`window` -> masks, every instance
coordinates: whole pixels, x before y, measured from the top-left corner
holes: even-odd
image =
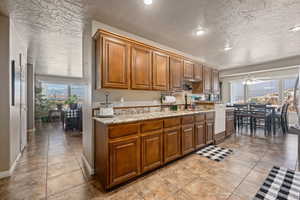
[[[68,97],[68,85],[63,84],[59,84],[43,83],[42,85],[42,89],[43,93],[47,98],[48,100],[61,102],[65,101]]]
[[[64,104],[64,103],[68,98],[71,95],[76,95],[78,99],[78,103],[81,104],[83,100],[84,96],[84,86],[82,85],[78,85],[60,84],[46,83],[42,83],[42,92],[46,97],[49,101],[55,104]]]
[[[71,95],[76,95],[80,103],[81,101],[82,103],[84,96],[84,86],[82,85],[72,85],[70,86],[71,90]]]
[[[242,82],[243,81],[234,81],[232,82],[231,83],[231,103],[233,104],[237,104],[244,103],[244,86]]]
[[[294,95],[294,87],[296,82],[296,78],[292,78],[288,79],[284,79],[283,82],[283,102],[288,102],[289,104],[289,111],[295,112],[296,111],[293,105]]]
[[[254,84],[248,85],[248,102],[252,103],[267,104],[278,105],[280,104],[279,99],[279,80],[267,80],[269,81],[264,81],[258,82]]]

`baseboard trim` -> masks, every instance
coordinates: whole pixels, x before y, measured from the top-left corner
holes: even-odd
[[[0,179],[2,179],[10,176],[11,174],[10,175],[10,170],[5,171],[1,172],[0,173]]]
[[[84,166],[87,170],[89,174],[90,175],[94,175],[95,173],[95,169],[91,167],[90,163],[88,161],[84,155],[82,154],[81,156]]]
[[[16,167],[17,163],[20,158],[22,154],[20,152],[19,154],[12,165],[9,170],[1,172],[0,173],[0,179],[8,177],[10,177],[13,173]]]
[[[22,154],[21,151],[15,160],[9,171],[10,173],[11,176],[14,171],[18,161],[21,157]]]

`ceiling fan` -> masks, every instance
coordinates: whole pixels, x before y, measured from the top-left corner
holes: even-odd
[[[268,80],[270,80],[270,77],[257,77],[259,78],[252,77],[249,75],[243,80],[243,84],[246,85],[251,85],[256,84],[267,81]]]

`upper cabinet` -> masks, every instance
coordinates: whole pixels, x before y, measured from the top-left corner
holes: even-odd
[[[170,90],[174,91],[178,91],[182,90],[183,80],[183,60],[178,58],[172,57],[170,57]]]
[[[204,92],[205,93],[211,93],[212,89],[212,69],[208,67],[204,66],[203,67],[203,82],[204,88],[203,86]]]
[[[194,85],[193,92],[200,93],[220,93],[218,71],[203,66],[184,57],[171,52],[166,51],[119,35],[102,30],[99,30],[94,37],[96,41],[96,63],[97,67],[96,82],[97,84],[96,89],[107,88],[130,89],[172,91],[179,91],[183,90],[184,80],[197,80],[193,83]]]
[[[152,71],[153,83],[152,88],[155,90],[168,90],[169,88],[169,56],[166,54],[156,51],[154,51],[153,54],[153,60]]]
[[[203,70],[202,65],[198,64],[195,64],[194,67],[194,79],[198,81],[202,81],[203,77]]]
[[[213,93],[218,93],[220,92],[219,79],[219,71],[214,69],[213,71],[212,69],[212,89]]]
[[[102,62],[102,83],[103,87],[108,88],[122,88],[126,89],[129,88],[129,54],[130,48],[129,44],[124,41],[115,38],[103,36],[102,38],[102,55],[98,55],[103,59],[99,61]],[[97,51],[98,54],[101,53],[101,51]]]
[[[194,77],[194,64],[192,62],[184,60],[184,79],[193,79]]]
[[[132,55],[131,56],[131,88],[134,89],[143,89],[147,90],[152,89],[152,52],[150,49],[139,46],[133,45],[131,51]]]

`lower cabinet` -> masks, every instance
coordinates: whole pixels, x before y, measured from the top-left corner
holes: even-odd
[[[160,166],[163,164],[163,132],[161,131],[151,133],[147,133],[147,135],[143,136],[141,136],[141,147],[142,147],[141,152],[142,158],[141,156],[142,162],[142,167],[141,165],[142,172],[145,172],[151,170]]]
[[[117,124],[107,125],[97,121],[95,123],[95,163],[96,175],[100,181],[104,189],[108,189],[125,182],[141,174],[159,167],[173,160],[177,159],[206,145],[214,142],[214,116],[212,112],[198,115],[191,115],[180,117],[172,117],[164,119],[149,120],[131,123]]]
[[[234,118],[234,114],[233,112],[229,112],[227,113],[226,114],[226,136],[229,136],[235,132],[235,127]]]
[[[206,144],[210,144],[214,142],[214,121],[206,121]]]
[[[206,142],[205,133],[205,122],[203,121],[204,122],[199,122],[195,124],[195,148],[198,149],[204,146],[205,146]]]
[[[188,125],[182,126],[182,154],[184,155],[189,153],[195,150],[194,143],[194,124],[190,124],[192,125]]]
[[[115,142],[111,142],[109,146],[109,151],[110,155],[109,162],[110,170],[109,168],[110,174],[110,186],[113,186],[123,182],[140,174],[140,142],[138,137],[128,139],[124,140]]]
[[[164,161],[165,163],[173,160],[181,156],[181,145],[180,141],[181,141],[180,127],[174,127],[176,128],[165,129],[164,132]]]

